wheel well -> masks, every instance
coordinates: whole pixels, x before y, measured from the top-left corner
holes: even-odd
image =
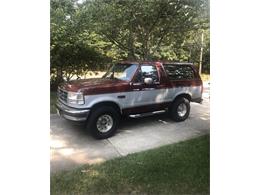
[[[191,100],[191,96],[188,94],[181,94],[177,96],[176,96],[174,100],[174,101],[179,98],[182,97],[183,97],[189,100],[190,102]]]
[[[119,106],[117,106],[119,105],[115,103],[110,101],[105,101],[107,102],[101,102],[96,104],[92,106],[91,110],[93,110],[98,107],[103,106],[110,106],[114,108],[121,114],[121,110]]]

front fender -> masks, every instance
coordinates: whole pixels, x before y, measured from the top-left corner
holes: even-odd
[[[111,94],[107,95],[109,94],[93,95],[85,96],[85,107],[90,108],[99,103],[107,102],[111,102],[116,104],[120,109],[121,111],[122,109],[122,101],[121,103],[119,99],[118,100],[118,95],[120,94],[114,93],[116,94]]]

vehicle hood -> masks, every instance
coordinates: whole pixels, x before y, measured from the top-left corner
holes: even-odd
[[[68,91],[78,92],[89,93],[89,92],[93,93],[93,91],[104,91],[109,90],[112,88],[123,86],[127,86],[129,82],[117,79],[101,78],[90,78],[92,79],[87,79],[75,80],[63,83],[60,87]]]

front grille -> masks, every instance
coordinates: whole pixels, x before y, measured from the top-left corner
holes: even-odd
[[[58,98],[61,100],[65,102],[67,102],[67,100],[68,92],[64,90],[63,90],[60,88],[58,88]]]

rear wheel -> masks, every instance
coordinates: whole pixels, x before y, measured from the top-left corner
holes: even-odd
[[[98,139],[103,139],[113,136],[116,131],[118,127],[120,116],[118,112],[112,107],[108,106],[101,106],[103,107],[99,107],[92,111],[92,112],[88,121],[88,128],[94,137]]]
[[[170,117],[175,121],[178,122],[186,120],[188,118],[190,111],[190,103],[188,99],[183,97],[179,97],[181,98],[177,98],[170,107],[169,110]]]

